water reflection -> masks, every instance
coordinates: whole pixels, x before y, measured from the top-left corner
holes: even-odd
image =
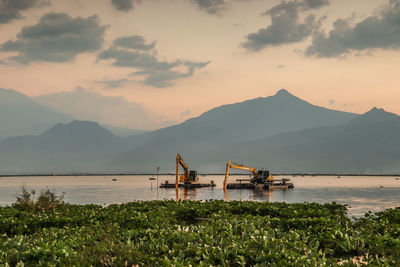
[[[295,185],[295,189],[269,191],[257,190],[229,190],[225,192],[222,188],[224,176],[202,176],[201,179],[204,183],[214,180],[217,186],[216,188],[178,189],[161,189],[156,187],[156,181],[149,180],[149,176],[123,176],[57,177],[18,177],[0,178],[0,205],[9,205],[14,202],[21,186],[24,185],[39,192],[47,186],[50,190],[55,190],[60,193],[65,192],[65,201],[74,204],[86,204],[90,203],[104,205],[112,203],[121,203],[138,200],[170,199],[181,200],[204,200],[219,199],[227,201],[238,200],[265,201],[275,201],[292,203],[313,202],[321,203],[334,202],[349,205],[349,214],[359,216],[370,210],[374,212],[397,206],[400,206],[400,181],[393,177],[343,177],[339,178],[335,177],[290,177]],[[160,183],[167,181],[174,182],[174,176],[160,176]]]

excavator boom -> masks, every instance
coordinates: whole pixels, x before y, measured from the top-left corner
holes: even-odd
[[[178,188],[178,183],[181,182],[187,183],[198,182],[197,172],[195,171],[189,171],[189,167],[188,166],[183,160],[179,153],[177,153],[176,162],[176,178],[175,187]],[[179,176],[179,166],[183,166],[182,167],[184,170],[184,174],[181,176]]]
[[[263,170],[259,171],[256,169],[252,167],[246,166],[228,161],[226,168],[226,170],[224,182],[223,186],[224,190],[226,190],[228,182],[229,172],[230,172],[230,168],[233,168],[241,170],[248,171],[253,173],[253,177],[252,180],[257,182],[259,175],[260,177],[259,172],[261,172],[260,174],[262,175],[264,171]],[[268,175],[268,176],[266,179],[266,181],[271,181],[273,180],[273,176]]]

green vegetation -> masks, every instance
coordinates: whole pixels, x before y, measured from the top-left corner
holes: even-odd
[[[48,189],[42,190],[36,201],[34,197],[36,193],[35,190],[28,190],[26,187],[22,186],[20,195],[16,195],[17,201],[12,205],[20,209],[28,209],[32,210],[37,209],[55,209],[59,206],[63,204],[64,193],[61,195],[57,195],[56,192],[53,192]]]
[[[211,266],[248,266],[252,265],[267,266],[320,266],[329,265],[356,266],[365,262],[374,265],[396,266],[400,261],[400,207],[375,214],[370,214],[358,219],[351,219],[346,216],[346,207],[335,203],[322,205],[313,203],[299,204],[245,202],[233,201],[228,203],[221,201],[196,202],[191,201],[148,201],[102,207],[97,205],[73,205],[61,203],[52,208],[39,208],[35,205],[16,205],[0,208],[0,266],[24,264],[29,265],[125,266],[139,265],[140,266],[168,265],[183,266],[196,265]]]

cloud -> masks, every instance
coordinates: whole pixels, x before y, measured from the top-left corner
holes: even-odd
[[[137,3],[141,1],[139,0],[111,0],[111,4],[112,4],[114,8],[120,11],[127,12],[133,9],[134,9],[134,3]]]
[[[277,68],[284,69],[282,68],[286,68],[286,65],[277,65]]]
[[[330,3],[330,1],[328,0],[305,0],[302,2],[300,2],[300,6],[301,6],[303,10],[314,9],[316,9],[326,5],[329,5]]]
[[[0,47],[0,51],[7,52],[17,52],[18,56],[10,57],[9,60],[21,63],[28,64],[32,62],[66,62],[72,60],[76,55],[86,52],[92,52],[101,48],[104,38],[104,33],[108,26],[100,26],[97,15],[86,18],[79,17],[75,18],[71,18],[68,14],[62,13],[47,13],[41,17],[39,22],[36,25],[24,27],[18,34],[16,40],[10,40],[4,43]]]
[[[243,2],[248,1],[252,1],[250,0],[190,0],[195,4],[196,4],[199,9],[211,15],[215,15],[220,16],[225,9],[234,1],[238,2],[241,1]]]
[[[271,24],[266,28],[259,29],[258,32],[249,34],[246,37],[247,40],[241,44],[242,47],[250,51],[258,51],[269,46],[276,46],[293,43],[300,42],[304,40],[312,34],[320,25],[323,18],[318,19],[313,15],[308,15],[303,22],[299,22],[299,13],[303,11],[319,8],[330,3],[329,1],[323,0],[305,0],[303,1],[284,1],[265,12],[261,14],[264,16],[270,16],[271,20]]]
[[[155,87],[162,88],[168,87],[174,85],[173,80],[175,80],[192,76],[197,69],[202,69],[211,62],[197,62],[186,60],[176,60],[169,62],[158,59],[156,55],[156,51],[152,49],[145,51],[138,49],[132,49],[122,48],[114,43],[114,45],[108,49],[101,52],[98,56],[98,60],[113,60],[112,65],[119,67],[127,67],[137,69],[129,75],[132,77],[143,76],[143,80],[141,81],[143,84]],[[131,44],[129,48],[134,48]],[[127,45],[122,47],[127,47]]]
[[[181,118],[182,117],[185,117],[191,115],[192,113],[190,109],[186,109],[185,111],[180,113]]]
[[[197,69],[202,69],[211,62],[202,62],[182,61],[176,60],[178,61],[173,62],[174,67],[180,67],[182,66],[186,68],[186,71],[179,71],[173,70],[173,67],[169,68],[158,68],[157,63],[153,67],[155,68],[147,71],[142,71],[131,73],[130,77],[131,76],[141,75],[145,75],[145,79],[143,81],[144,84],[156,87],[161,88],[169,87],[175,85],[171,81],[192,76]]]
[[[312,44],[306,49],[305,54],[309,56],[321,57],[342,57],[354,51],[368,51],[372,49],[400,49],[400,0],[390,0],[388,5],[382,7],[378,15],[370,16],[353,26],[349,20],[341,19],[337,19],[333,24],[333,29],[327,34],[320,32],[314,33]]]
[[[135,36],[130,36],[118,38],[119,39],[114,40],[113,44],[115,47],[128,48],[140,50],[144,50],[145,51],[150,50],[154,48],[156,43],[155,41],[151,43],[147,44],[146,43],[143,37],[138,35],[133,35]]]
[[[23,11],[27,10],[36,6],[44,6],[49,5],[51,4],[47,1],[31,0],[0,0],[0,24],[5,24],[10,22],[14,20],[23,18],[19,12]]]
[[[225,6],[226,4],[224,0],[191,0],[195,3],[196,3],[199,9],[204,11],[212,15],[219,15],[224,8],[225,10]]]
[[[111,80],[99,81],[95,81],[95,83],[99,84],[103,84],[105,89],[112,89],[119,88],[126,84],[134,82],[134,81],[123,78],[124,79]]]

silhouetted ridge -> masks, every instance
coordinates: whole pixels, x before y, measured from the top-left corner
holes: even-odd
[[[355,118],[348,122],[349,125],[359,125],[363,124],[366,125],[374,123],[382,123],[386,121],[395,120],[399,120],[400,118],[399,116],[393,113],[387,112],[382,108],[378,108],[374,107],[369,111]]]
[[[27,96],[11,89],[0,89],[0,139],[13,136],[26,135],[36,135],[42,133],[57,123],[62,122],[69,122],[73,120],[71,117],[62,113],[41,105],[32,100]]]
[[[285,89],[281,89],[274,95],[277,96],[295,96],[289,92],[289,91]]]
[[[253,99],[233,104],[217,107],[206,112],[196,118],[190,119],[181,124],[137,137],[135,147],[113,160],[111,164],[116,168],[134,171],[143,171],[152,170],[155,165],[167,170],[172,170],[174,166],[172,159],[176,156],[177,150],[190,160],[193,167],[207,162],[206,169],[213,170],[225,165],[207,161],[214,155],[221,155],[221,150],[233,143],[238,143],[255,140],[288,132],[323,126],[336,126],[347,122],[358,115],[355,114],[333,110],[313,105],[291,94],[287,90],[283,89],[272,96]],[[236,154],[231,154],[214,160],[227,159]],[[263,154],[269,154],[268,150],[264,150]],[[258,155],[263,159],[263,155]]]
[[[114,136],[112,132],[101,126],[98,123],[89,121],[75,121],[66,124],[64,123],[59,123],[44,133],[46,137],[54,136],[59,138],[61,136],[65,136],[74,137],[78,136],[101,137],[110,137]]]
[[[126,149],[122,139],[114,135],[109,131],[96,123],[88,121],[74,121],[67,124],[59,123],[47,131],[43,134],[35,136],[24,136],[7,138],[0,142],[0,164],[1,168],[11,172],[38,172],[59,171],[61,172],[102,170],[105,162],[121,153]]]
[[[306,104],[311,105],[308,102],[294,95],[287,90],[285,89],[281,89],[274,95],[269,97],[263,98],[261,98],[264,102],[271,101],[275,102],[276,104],[283,105],[293,105],[301,105]]]
[[[0,88],[0,103],[3,104],[7,104],[7,102],[21,101],[29,100],[29,97],[18,92],[12,89],[8,89]]]

